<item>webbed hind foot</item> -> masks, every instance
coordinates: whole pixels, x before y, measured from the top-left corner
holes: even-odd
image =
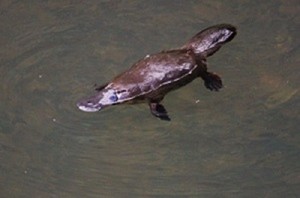
[[[217,91],[223,87],[222,81],[220,77],[216,74],[208,72],[206,72],[205,75],[201,76],[204,81],[205,87],[210,90],[213,91]]]
[[[152,114],[156,117],[160,118],[162,120],[168,121],[172,120],[170,119],[166,110],[163,105],[160,104],[156,102],[153,102],[149,103],[149,106]]]

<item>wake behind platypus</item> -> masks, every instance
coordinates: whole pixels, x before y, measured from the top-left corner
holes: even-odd
[[[82,100],[77,103],[79,109],[86,112],[93,112],[98,111],[108,106],[124,103],[130,103],[132,104],[142,102],[148,103],[151,113],[155,116],[163,120],[170,120],[169,116],[164,106],[160,103],[168,92],[179,88],[189,83],[199,77],[203,79],[205,87],[213,91],[217,91],[223,86],[221,78],[217,75],[207,71],[206,58],[210,56],[220,49],[222,45],[232,40],[236,34],[236,28],[228,24],[220,24],[205,29],[194,36],[183,46],[177,49],[166,51],[151,55],[147,55],[136,63],[130,68],[117,76],[107,83],[97,88],[97,93],[92,96]]]

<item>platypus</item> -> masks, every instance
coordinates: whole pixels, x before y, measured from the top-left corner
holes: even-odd
[[[143,102],[148,104],[153,115],[163,120],[171,120],[167,112],[161,102],[166,94],[171,91],[179,88],[189,83],[199,77],[203,79],[206,88],[213,91],[217,91],[223,86],[221,78],[217,74],[207,71],[207,66],[206,59],[220,49],[222,45],[232,40],[237,33],[235,27],[229,24],[220,24],[205,29],[198,33],[193,37],[184,45],[176,49],[169,50],[146,56],[134,64],[127,70],[118,75],[109,82],[101,86],[96,88],[96,93],[92,96],[79,101],[77,105],[80,110],[87,112],[93,112],[101,110],[108,106],[124,103],[136,103]]]

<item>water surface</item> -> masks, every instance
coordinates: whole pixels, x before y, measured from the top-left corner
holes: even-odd
[[[180,1],[108,0],[83,2],[79,1],[42,1],[28,2],[3,0],[0,4],[0,142],[0,197],[7,197],[291,197],[299,196],[300,175],[299,118],[300,43],[299,39],[300,5],[296,0],[275,0],[266,2],[245,0],[207,1]],[[222,75],[225,87],[218,93],[207,91],[200,79],[166,96],[164,104],[172,118],[172,122],[163,122],[150,115],[147,105],[125,106],[116,106],[97,113],[85,113],[78,110],[75,105],[77,100],[92,93],[94,85],[104,83],[147,54],[179,46],[200,30],[212,25],[227,22],[238,27],[238,36],[209,59],[209,70]]]

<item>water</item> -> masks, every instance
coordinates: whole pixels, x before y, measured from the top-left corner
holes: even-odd
[[[300,195],[299,102],[299,39],[300,5],[298,1],[275,0],[266,2],[245,0],[207,1],[108,1],[68,2],[38,1],[31,3],[3,0],[0,4],[1,29],[0,44],[0,160],[0,197],[296,197]],[[214,93],[205,89],[201,80],[197,80],[185,87],[166,96],[164,104],[172,118],[172,122],[163,122],[152,117],[146,105],[112,107],[98,113],[85,113],[78,110],[75,105],[77,100],[92,93],[94,84],[104,83],[147,54],[179,46],[200,30],[212,25],[224,22],[234,24],[238,29],[238,36],[209,59],[209,69],[222,75],[225,86],[220,92]]]

